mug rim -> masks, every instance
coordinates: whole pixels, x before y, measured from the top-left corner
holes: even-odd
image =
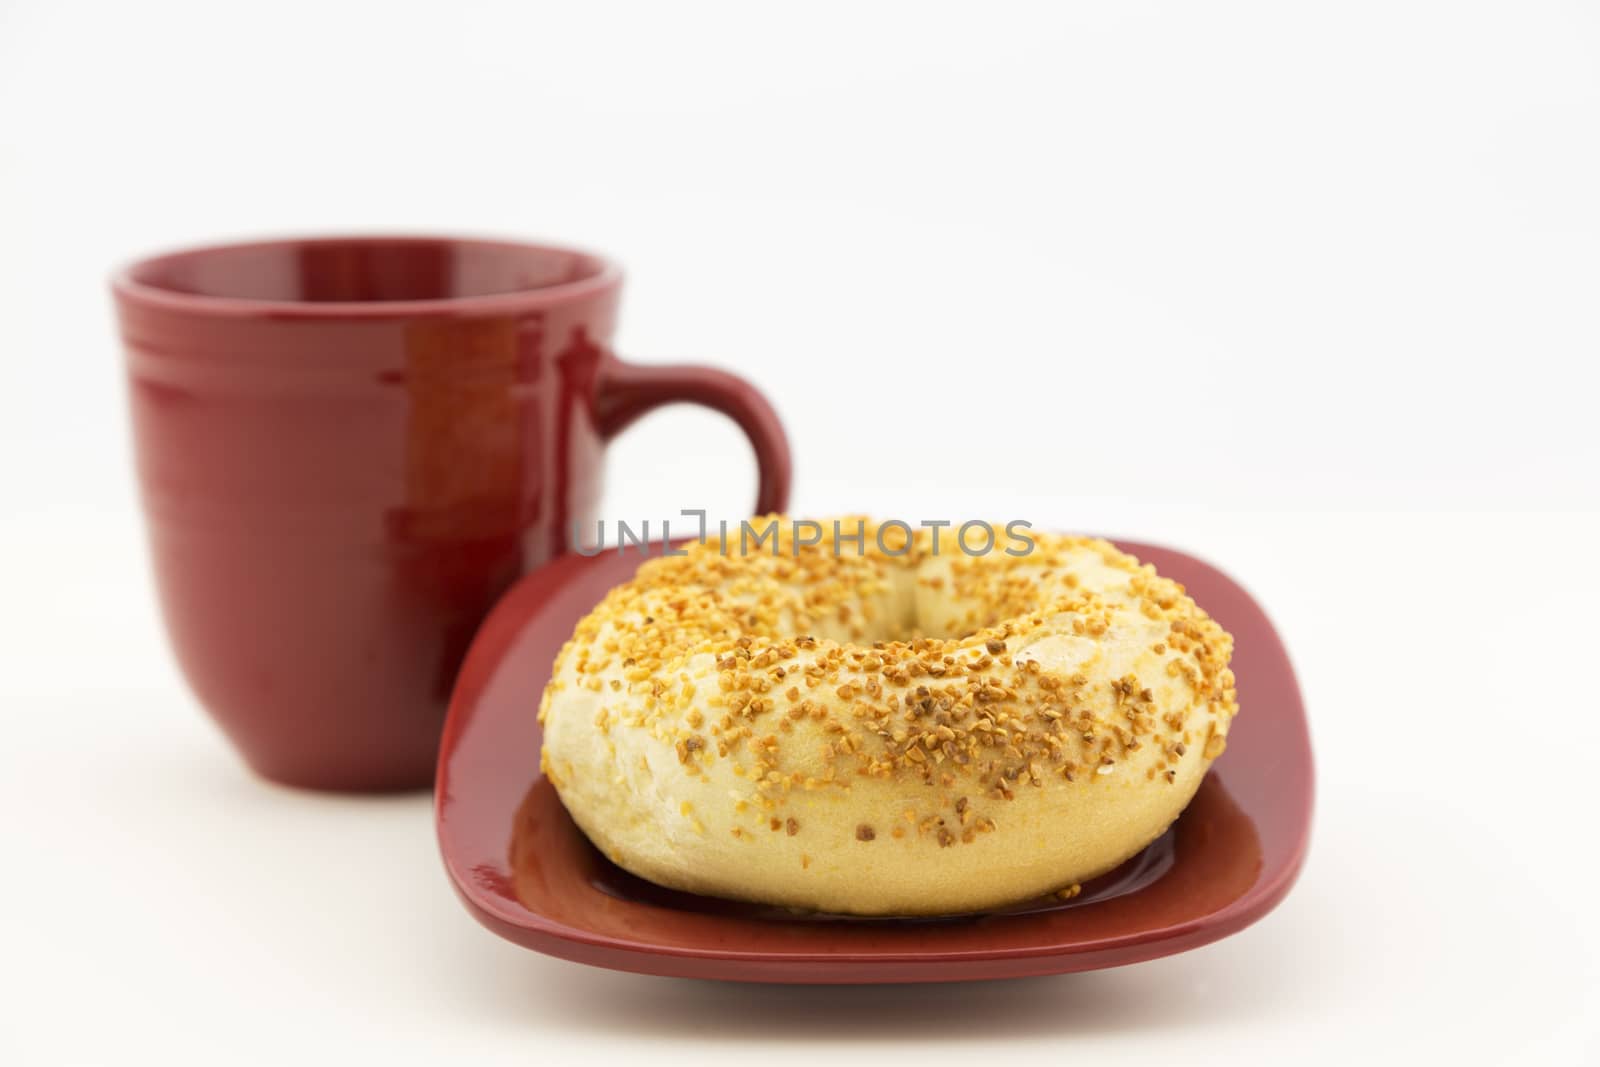
[[[114,270],[109,283],[117,298],[183,313],[232,318],[352,319],[397,318],[439,314],[516,312],[563,303],[619,287],[622,275],[620,266],[608,257],[570,246],[501,238],[428,234],[321,234],[228,241],[188,246],[139,257]],[[489,294],[390,300],[328,301],[272,299],[192,293],[163,287],[139,279],[139,273],[176,261],[242,251],[322,245],[384,246],[417,243],[574,256],[593,266],[593,271],[580,278],[537,287]]]

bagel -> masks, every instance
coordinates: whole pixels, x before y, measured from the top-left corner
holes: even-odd
[[[1036,532],[999,538],[988,553],[969,557],[947,530],[919,530],[856,519],[823,522],[820,543],[797,537],[792,522],[773,516],[778,536],[750,553],[709,540],[646,563],[584,618],[559,653],[541,702],[542,768],[580,829],[614,863],[652,882],[689,892],[832,913],[906,916],[973,912],[1062,892],[1119,865],[1157,838],[1184,809],[1223,745],[1237,707],[1229,636],[1173,582],[1102,540]]]

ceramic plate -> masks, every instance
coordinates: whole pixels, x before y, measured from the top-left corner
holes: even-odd
[[[1206,563],[1171,549],[1123,542],[1119,546],[1187,586],[1193,598],[1237,638],[1234,660],[1241,710],[1221,756],[1188,809],[1165,835],[1120,869],[1090,883],[1071,902],[1041,901],[985,914],[933,919],[868,919],[804,914],[669,891],[634,877],[602,858],[576,827],[537,768],[541,734],[535,713],[555,655],[582,615],[639,566],[638,553],[566,557],[522,579],[499,604],[476,637],[457,683],[443,736],[436,790],[436,824],[446,869],[470,912],[492,931],[528,948],[593,965],[651,974],[751,981],[817,983],[954,981],[1074,972],[1131,963],[1184,951],[1234,933],[1262,917],[1284,897],[1298,874],[1307,846],[1313,791],[1312,759],[1302,701],[1284,646],[1261,608],[1237,583]]]

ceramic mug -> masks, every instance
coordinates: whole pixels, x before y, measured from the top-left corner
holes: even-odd
[[[760,474],[756,513],[783,510],[791,478],[788,445],[772,408],[751,386],[731,374],[698,366],[631,366],[610,352],[621,274],[604,259],[566,249],[481,240],[383,237],[288,240],[201,248],[142,260],[115,275],[112,283],[127,359],[138,472],[162,610],[179,662],[195,693],[254,769],[274,781],[322,789],[383,790],[426,786],[433,778],[439,732],[454,677],[473,632],[498,596],[517,576],[567,550],[575,522],[594,530],[605,444],[645,411],[677,401],[699,403],[732,417],[753,444]]]

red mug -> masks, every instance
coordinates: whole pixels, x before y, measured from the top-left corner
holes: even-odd
[[[702,404],[729,416],[748,434],[759,464],[758,513],[784,510],[790,482],[789,450],[779,420],[759,392],[734,375],[698,366],[631,366],[610,352],[621,274],[606,260],[571,250],[495,241],[388,237],[286,240],[202,248],[141,260],[116,275],[112,282],[127,359],[137,464],[162,610],[180,664],[196,694],[253,768],[279,783],[333,790],[389,790],[428,786],[449,691],[471,636],[500,593],[522,573],[568,550],[575,525],[594,529],[605,444],[640,415],[674,401]]]

